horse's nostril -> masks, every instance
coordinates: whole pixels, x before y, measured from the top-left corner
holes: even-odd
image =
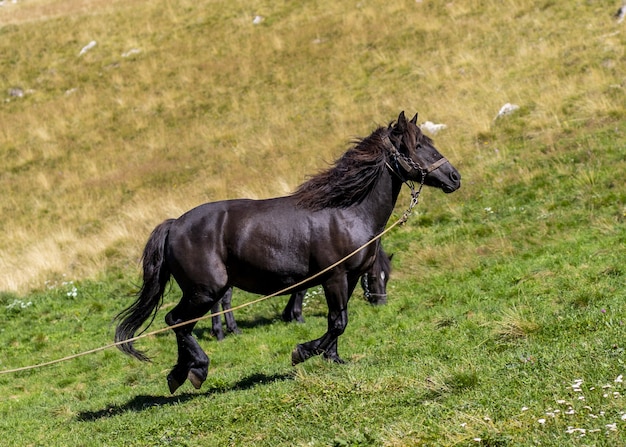
[[[452,181],[456,182],[460,181],[460,176],[456,171],[452,171],[449,176]]]

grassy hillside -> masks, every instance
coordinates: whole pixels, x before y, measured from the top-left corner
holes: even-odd
[[[382,2],[319,2],[303,5],[296,2],[125,2],[80,1],[54,2],[34,0],[8,4],[0,10],[2,65],[2,132],[0,136],[2,215],[0,243],[1,289],[22,292],[65,274],[74,277],[92,276],[113,265],[132,269],[146,235],[156,223],[205,201],[229,197],[265,197],[290,192],[308,175],[334,159],[354,136],[367,135],[376,124],[386,124],[403,109],[420,112],[420,118],[449,126],[437,139],[440,148],[465,171],[466,178],[482,179],[484,167],[496,160],[482,151],[482,142],[494,132],[496,114],[507,101],[522,106],[510,138],[524,138],[552,146],[566,131],[624,117],[623,26],[613,21],[609,12],[594,3],[573,6],[547,2],[521,5],[517,2],[405,3],[390,6]],[[472,199],[481,188],[473,181],[455,199],[455,204]],[[21,88],[24,97],[10,96],[9,89]],[[79,55],[92,40],[97,46]],[[264,18],[258,26],[252,22],[257,15]]]
[[[0,370],[42,362],[112,342],[111,318],[129,303],[139,281],[137,261],[149,232],[158,223],[210,199],[283,195],[344,151],[350,141],[395,118],[401,109],[448,127],[434,136],[435,144],[463,174],[463,188],[450,196],[426,189],[410,221],[384,238],[385,249],[395,254],[388,306],[372,309],[357,292],[351,301],[350,324],[339,344],[349,364],[341,367],[315,359],[292,369],[288,356],[295,345],[324,331],[326,310],[320,298],[308,298],[304,325],[288,325],[276,320],[286,299],[277,298],[237,313],[244,334],[216,343],[202,322],[196,333],[212,361],[209,378],[200,392],[187,386],[169,397],[164,377],[175,359],[175,337],[163,334],[139,342],[156,360],[143,365],[112,350],[31,372],[0,375],[0,445],[377,445],[398,446],[421,445],[620,445],[626,442],[625,363],[626,159],[626,29],[611,17],[617,6],[596,2],[413,2],[289,2],[25,0],[0,6],[0,119],[0,268]],[[511,115],[495,118],[505,102],[520,105]],[[409,202],[406,190],[400,197],[396,219]],[[254,298],[237,291],[236,303]],[[177,301],[174,289],[164,307]]]

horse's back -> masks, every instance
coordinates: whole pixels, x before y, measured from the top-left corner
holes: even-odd
[[[201,282],[209,284],[216,289],[233,286],[253,292],[265,293],[289,284],[308,275],[311,244],[310,237],[310,222],[305,213],[297,208],[289,197],[262,200],[240,199],[207,203],[199,206],[184,214],[171,225],[168,241],[168,251],[173,273],[184,281],[188,279],[194,283]]]
[[[241,199],[213,202],[201,205],[187,212],[172,224],[168,240],[169,257],[172,270],[178,282],[188,280],[194,283],[210,284],[211,289],[218,291],[227,286],[233,286],[254,293],[271,293],[300,281],[327,267],[369,240],[374,235],[364,227],[358,227],[357,221],[349,210],[337,208],[316,210],[300,207],[292,196],[261,200]],[[360,275],[373,261],[375,250],[373,244],[347,261],[346,268]]]

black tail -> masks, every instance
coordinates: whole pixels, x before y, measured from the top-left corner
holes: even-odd
[[[170,273],[164,262],[165,243],[172,223],[175,219],[169,219],[157,226],[153,231],[144,249],[142,258],[143,262],[143,283],[135,302],[116,316],[116,320],[120,321],[115,331],[115,342],[121,342],[134,338],[137,331],[152,314],[152,319],[144,331],[151,325],[162,302],[165,288],[170,278]],[[132,342],[117,345],[121,351],[144,361],[150,361],[144,353],[135,349]]]

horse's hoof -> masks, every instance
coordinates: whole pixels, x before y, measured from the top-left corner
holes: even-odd
[[[327,361],[332,362],[338,364],[346,364],[346,360],[345,362],[339,355],[335,354],[328,355],[324,354],[324,357]]]
[[[300,351],[300,347],[298,344],[294,350],[293,350],[291,355],[292,365],[293,366],[303,362],[305,359],[301,352]]]
[[[168,386],[171,394],[174,394],[177,389],[182,385],[178,381],[177,382],[171,375],[167,377]]]
[[[225,337],[223,331],[213,331],[213,330],[209,333],[212,333],[210,334],[218,340],[216,341],[222,341]]]
[[[190,370],[187,377],[190,382],[191,382],[195,389],[200,389],[205,380],[206,379],[203,379],[199,376],[192,370]]]

